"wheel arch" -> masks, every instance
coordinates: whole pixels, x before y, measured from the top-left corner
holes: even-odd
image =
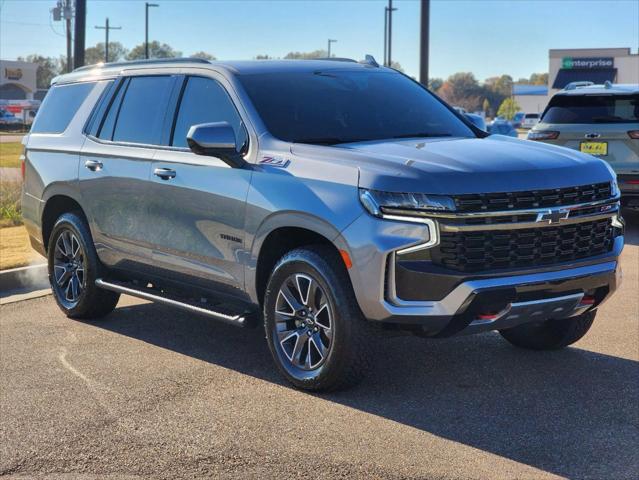
[[[48,252],[48,247],[49,239],[56,221],[63,213],[72,212],[78,213],[87,222],[86,214],[78,201],[71,196],[64,194],[56,194],[48,198],[45,202],[41,217],[42,239],[45,252]]]
[[[254,237],[249,268],[247,269],[246,282],[247,292],[254,301],[261,305],[269,276],[277,261],[287,252],[306,245],[320,244],[330,246],[339,257],[341,251],[333,241],[339,236],[339,231],[323,219],[306,214],[289,212],[282,214],[276,214],[265,221]]]

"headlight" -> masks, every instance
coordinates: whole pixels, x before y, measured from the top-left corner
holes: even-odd
[[[361,202],[365,209],[374,216],[381,217],[388,215],[417,216],[422,216],[429,212],[449,212],[455,210],[455,204],[453,199],[447,196],[423,194],[424,193],[398,193],[364,189],[360,188],[359,193]]]

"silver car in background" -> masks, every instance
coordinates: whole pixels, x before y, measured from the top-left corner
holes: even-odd
[[[593,155],[609,163],[617,175],[622,197],[622,205],[633,208],[639,208],[639,85],[614,85],[607,83],[603,85],[595,85],[579,86],[559,92],[552,98],[542,116],[540,123],[529,132],[528,139],[540,141],[570,148]]]

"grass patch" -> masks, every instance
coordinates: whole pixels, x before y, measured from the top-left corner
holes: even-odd
[[[19,227],[0,228],[0,270],[25,266],[31,264],[44,262],[43,258],[31,248],[27,232],[23,226],[17,226]]]
[[[22,224],[21,205],[21,183],[17,182],[0,182],[0,227],[14,226]]]
[[[9,143],[0,143],[0,167],[20,168],[20,160],[19,158],[22,151],[22,144],[17,142],[13,142]]]

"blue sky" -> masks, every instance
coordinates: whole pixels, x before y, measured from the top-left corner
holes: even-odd
[[[506,72],[516,78],[548,70],[548,49],[553,48],[630,47],[635,54],[639,45],[639,0],[431,0],[431,77],[445,77],[459,71],[472,71],[480,80]],[[380,62],[383,56],[383,22],[385,0],[199,0],[152,0],[161,6],[150,11],[150,38],[165,42],[187,55],[202,50],[210,52],[220,59],[250,59],[261,53],[277,57],[292,51],[308,51],[325,48],[328,37],[339,40],[332,48],[336,55],[361,59],[365,53],[372,53]],[[56,57],[65,53],[65,40],[61,23],[51,23],[49,10],[55,6],[55,0],[0,0],[0,58],[7,59],[37,53]],[[131,48],[144,40],[144,0],[88,0],[87,27],[87,47],[104,40],[104,32],[93,28],[109,16],[112,26],[123,26],[122,30],[112,32],[111,39]],[[419,0],[394,0],[396,8],[393,26],[393,59],[399,61],[409,75],[418,76],[419,63]]]

